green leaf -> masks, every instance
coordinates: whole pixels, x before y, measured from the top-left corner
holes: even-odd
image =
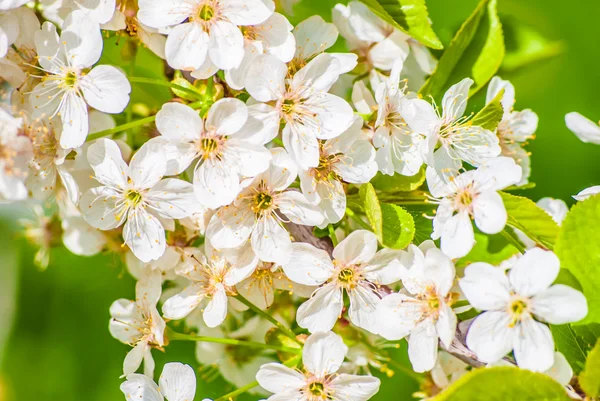
[[[551,330],[557,350],[563,354],[573,369],[576,376],[584,368],[587,352],[589,348],[585,343],[584,339],[577,334],[570,325],[567,324],[563,325],[550,325]]]
[[[507,225],[520,230],[532,240],[541,245],[549,249],[553,249],[559,230],[558,226],[551,216],[529,199],[524,197],[517,196],[502,192],[499,192],[502,198],[508,215]]]
[[[595,398],[600,396],[600,341],[598,341],[588,356],[585,366],[585,368],[579,377],[579,384],[589,398]]]
[[[363,209],[375,234],[382,245],[389,248],[398,249],[403,249],[411,243],[415,233],[415,226],[411,214],[399,206],[385,203],[380,203],[374,188],[369,182],[360,186],[359,191],[359,195],[363,204]]]
[[[377,174],[371,181],[371,183],[376,190],[387,192],[409,192],[417,189],[425,182],[425,168],[422,168],[418,173],[413,176],[405,176],[397,173],[392,176],[383,174],[379,172]]]
[[[195,101],[201,98],[200,93],[196,96],[186,91],[174,88],[171,88],[172,92],[178,97],[190,101]],[[180,76],[176,76],[171,82],[172,83],[178,85],[191,91],[197,92],[197,88],[190,82],[186,79]]]
[[[274,345],[286,347],[296,349],[300,349],[301,347],[297,342],[293,340],[284,333],[279,329],[273,326],[265,335],[265,343],[270,345]],[[278,358],[283,362],[289,361],[298,355],[290,352],[277,351]]]
[[[573,330],[580,339],[584,348],[588,352],[595,345],[597,341],[600,337],[600,324],[594,323],[584,325],[580,325],[572,326]]]
[[[496,266],[519,251],[513,245],[509,244],[498,234],[492,236],[478,233],[475,234],[475,235],[476,242],[472,250],[465,256],[459,259],[456,263],[456,267],[465,267],[474,262],[485,262]],[[502,243],[499,249],[494,249],[494,242],[499,241],[500,239]]]
[[[404,249],[411,243],[415,233],[415,225],[411,214],[401,207],[393,204],[381,203],[380,207],[382,214],[382,235],[381,242],[383,246],[394,249]]]
[[[428,47],[436,49],[443,49],[443,45],[433,30],[431,24],[425,2],[425,0],[359,0],[369,7],[380,18],[408,34]]]
[[[404,208],[412,215],[415,226],[415,232],[413,240],[417,246],[418,245],[427,240],[430,240],[433,229],[432,220],[425,216],[433,216],[435,211],[432,205],[423,205],[421,206],[411,205]]]
[[[512,367],[495,367],[489,368],[472,370],[455,382],[448,388],[433,399],[435,401],[505,401],[509,400],[530,401],[570,401],[563,386],[545,374],[533,372]]]
[[[537,31],[517,20],[503,17],[502,22],[504,31],[506,48],[506,54],[501,67],[502,72],[512,72],[537,62],[550,59],[563,53],[566,47],[564,41],[551,41],[544,37]]]
[[[588,302],[589,313],[583,322],[587,323],[592,322],[600,323],[600,244],[597,231],[600,224],[600,195],[595,195],[573,206],[562,223],[556,243],[555,251],[561,262],[561,267],[569,269],[577,279],[581,285]]]
[[[374,188],[370,183],[360,185],[359,190],[359,195],[363,204],[363,209],[376,236],[381,240],[382,236],[382,214],[381,207]]]
[[[498,94],[477,113],[472,120],[472,124],[475,126],[479,126],[483,128],[491,131],[495,130],[502,119],[504,112],[501,102],[502,98],[504,94],[504,88],[498,92]]]
[[[428,79],[420,90],[421,95],[430,95],[436,98],[448,84],[457,82],[466,76],[470,76],[474,80],[474,84],[470,91],[470,96],[483,87],[494,75],[498,71],[504,56],[505,51],[502,25],[498,17],[496,7],[496,0],[481,0],[475,10],[463,24],[454,37],[440,59],[434,72]]]

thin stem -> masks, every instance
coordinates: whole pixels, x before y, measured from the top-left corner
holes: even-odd
[[[259,385],[258,381],[254,381],[236,390],[218,398],[213,401],[228,401],[250,390]],[[289,367],[295,366],[299,363],[301,359],[301,355],[297,355],[297,356],[291,359],[282,365]]]
[[[335,232],[335,229],[333,225],[329,224],[328,227],[329,236],[331,239],[334,247],[338,245],[338,241],[337,236]]]
[[[239,294],[234,297],[241,302],[253,311],[275,325],[279,329],[287,336],[299,344],[303,344],[296,338],[296,334],[286,327],[280,322],[266,312],[259,308],[244,297]]]
[[[143,83],[156,85],[169,87],[186,93],[191,94],[197,97],[202,97],[203,95],[197,91],[171,82],[158,79],[149,78],[141,77],[128,77],[130,82]]]
[[[501,231],[501,235],[521,253],[524,254],[526,251],[522,244],[521,243],[515,236],[505,229]]]
[[[355,213],[352,209],[347,208],[346,211],[346,215],[347,215],[353,220],[358,223],[361,227],[367,230],[372,231],[373,229],[365,222],[358,216]]]
[[[256,348],[268,349],[278,351],[297,354],[297,353],[301,352],[301,348],[294,348],[248,341],[226,338],[221,338],[201,336],[192,335],[180,333],[169,330],[168,335],[169,339],[173,341],[179,340],[203,342],[223,344]]]
[[[129,47],[133,50],[133,55],[129,67],[129,75],[133,75],[135,71],[136,62],[137,54],[137,45]],[[126,122],[129,123],[133,120],[133,105],[131,101],[130,101],[127,107],[126,112]],[[134,142],[133,135],[130,131],[126,133],[127,143],[133,148]],[[126,44],[130,45],[130,42]]]
[[[113,128],[101,131],[88,135],[87,140],[88,141],[94,140],[102,137],[112,135],[135,127],[144,125],[152,122],[156,119],[156,115],[146,117],[129,123],[123,124]],[[189,104],[188,106],[195,109],[200,107],[204,104],[203,100]]]

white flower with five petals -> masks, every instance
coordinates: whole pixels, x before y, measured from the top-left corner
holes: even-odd
[[[151,352],[151,348],[163,349],[164,341],[164,333],[166,325],[156,308],[156,304],[160,298],[162,278],[159,270],[147,270],[136,284],[136,300],[119,299],[112,304],[110,308],[111,319],[109,323],[109,329],[112,336],[122,342],[130,345],[134,348],[126,355],[123,366],[124,376],[135,372],[144,361],[144,375],[152,377],[155,365]]]
[[[517,185],[523,185],[527,183],[530,172],[530,158],[529,154],[523,147],[526,141],[533,138],[538,124],[538,118],[537,114],[528,109],[520,111],[514,111],[515,97],[515,91],[514,87],[511,83],[496,76],[490,81],[486,97],[487,104],[492,101],[503,88],[504,92],[501,102],[504,111],[502,119],[498,125],[496,132],[499,138],[499,143],[502,150],[501,155],[513,158],[523,169],[523,176],[521,180]]]
[[[263,103],[252,106],[252,115],[264,123],[262,134],[267,142],[276,137],[279,131],[280,122],[284,122],[282,137],[284,146],[294,161],[304,170],[319,165],[319,139],[324,140],[332,139],[340,135],[351,125],[354,118],[351,106],[343,99],[327,92],[341,73],[341,65],[338,59],[326,53],[317,56],[292,76],[289,76],[287,65],[272,55],[262,55],[255,60],[247,73],[254,78],[246,83],[246,89],[254,99]]]
[[[194,170],[193,184],[197,200],[208,208],[217,208],[231,203],[241,190],[240,179],[244,177],[253,177],[265,171],[269,167],[270,153],[255,136],[240,131],[247,121],[248,117],[247,106],[240,100],[233,98],[225,98],[218,101],[212,105],[205,120],[200,117],[198,112],[185,105],[177,103],[166,103],[156,116],[156,124],[161,136],[159,140],[153,139],[162,145],[167,157],[167,175],[178,174],[185,170],[193,160],[199,159]]]
[[[275,148],[271,150],[272,157],[270,166],[267,171],[243,183],[244,188],[232,205],[221,207],[211,219],[206,231],[206,236],[214,247],[218,249],[239,247],[250,238],[253,251],[263,261],[280,263],[288,259],[291,242],[290,236],[282,225],[286,218],[295,224],[308,225],[319,225],[323,220],[323,216],[319,208],[308,201],[301,192],[287,189],[297,177],[297,167],[283,148]]]
[[[378,392],[381,380],[372,376],[361,376],[342,373],[337,373],[343,362],[348,350],[341,337],[332,332],[318,332],[309,336],[304,345],[302,356],[304,371],[295,370],[278,363],[271,363],[263,365],[256,376],[258,383],[267,390],[274,393],[267,401],[287,400],[302,401],[319,401],[323,400],[340,401],[366,401]]]
[[[166,60],[172,68],[191,71],[212,66],[225,70],[239,66],[244,56],[244,39],[240,27],[248,26],[262,23],[273,14],[274,6],[272,0],[165,0],[161,1],[151,0],[138,0],[139,8],[138,17],[139,21],[148,26],[159,29],[164,28],[169,28],[165,48]]]
[[[89,131],[87,105],[103,112],[114,114],[122,112],[129,102],[130,84],[124,74],[113,66],[103,65],[97,66],[87,71],[100,58],[103,46],[101,33],[98,24],[88,19],[82,11],[77,10],[68,15],[64,23],[60,37],[54,25],[49,22],[44,23],[41,31],[36,32],[35,41],[41,70],[46,74],[32,92],[30,101],[36,116],[44,115],[49,117],[60,116],[62,123],[62,132],[59,144],[64,148],[78,148],[83,144]]]
[[[343,182],[358,184],[369,182],[375,175],[377,171],[377,165],[375,161],[375,150],[366,136],[362,131],[363,119],[355,115],[354,121],[349,129],[336,138],[319,143],[319,166],[300,171],[299,175],[302,190],[308,200],[318,205],[324,211],[325,219],[318,227],[323,227],[330,223],[337,223],[343,218],[346,208],[346,196]]]
[[[127,401],[162,401],[166,398],[167,401],[193,401],[196,390],[196,379],[193,367],[176,362],[165,364],[157,385],[150,376],[132,373],[127,375],[126,381],[121,384],[120,389],[124,394]]]
[[[365,230],[356,230],[337,245],[333,251],[333,261],[326,252],[306,243],[293,243],[289,260],[281,265],[286,275],[291,281],[310,286],[323,285],[314,292],[311,298],[299,307],[297,313],[297,321],[300,327],[306,328],[312,332],[331,330],[342,313],[344,291],[348,294],[350,305],[348,312],[350,321],[356,326],[375,332],[375,309],[380,300],[379,286],[393,283],[400,280],[404,270],[399,260],[402,252],[386,249],[377,252],[377,239],[372,232]]]
[[[472,322],[467,335],[466,344],[482,362],[495,363],[512,350],[519,366],[525,369],[542,372],[551,368],[554,362],[554,343],[552,335],[547,325],[538,320],[557,325],[579,321],[587,315],[587,301],[582,293],[570,287],[560,284],[552,285],[558,275],[561,263],[553,252],[535,248],[528,251],[520,257],[506,275],[504,271],[483,262],[473,263],[465,268],[465,276],[459,282],[460,288],[473,308],[485,311]]]
[[[414,370],[418,372],[428,371],[434,368],[437,359],[438,339],[448,348],[454,337],[457,323],[457,319],[451,306],[456,297],[450,291],[454,283],[455,273],[455,268],[450,258],[436,248],[432,241],[425,241],[419,248],[411,244],[409,252],[405,257],[403,262],[410,266],[401,279],[405,289],[399,293],[394,293],[384,297],[378,306],[376,320],[378,322],[377,333],[389,340],[398,340],[408,335],[408,354]]]
[[[196,208],[192,184],[178,179],[162,179],[167,167],[167,163],[161,149],[150,143],[143,145],[132,158],[129,166],[123,161],[119,147],[113,140],[99,139],[88,148],[87,158],[95,173],[95,179],[103,185],[89,190],[81,197],[80,207],[87,222],[98,229],[107,230],[117,228],[124,223],[123,236],[125,241],[137,258],[144,262],[157,259],[164,254],[166,245],[164,224],[171,219],[183,218],[191,215]]]
[[[474,81],[468,77],[450,87],[443,97],[441,116],[437,109],[428,102],[418,102],[410,111],[403,114],[405,120],[413,131],[426,135],[427,139],[423,150],[426,161],[429,166],[434,167],[443,178],[456,175],[461,167],[464,161],[474,166],[478,166],[486,161],[499,155],[501,151],[498,138],[495,133],[481,127],[473,125],[468,116],[464,116],[467,104],[469,90]]]
[[[473,219],[478,229],[487,234],[497,234],[505,227],[507,219],[507,213],[501,197],[498,191],[518,182],[521,178],[522,170],[511,157],[499,157],[489,161],[475,170],[471,170],[454,177],[448,182],[438,175],[435,169],[428,167],[426,173],[428,186],[433,197],[439,199],[433,201],[439,203],[433,222],[433,232],[431,237],[435,240],[441,237],[441,248],[443,252],[452,258],[457,258],[467,255],[474,245],[474,233],[471,221]]]

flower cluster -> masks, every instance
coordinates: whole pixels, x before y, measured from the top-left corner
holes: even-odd
[[[375,395],[381,383],[370,370],[393,374],[387,348],[405,338],[414,372],[428,372],[440,388],[451,382],[445,368],[453,342],[467,310],[471,319],[465,346],[484,364],[506,363],[542,373],[560,361],[548,324],[576,323],[587,315],[587,302],[581,291],[555,283],[561,264],[554,253],[508,225],[508,215],[501,191],[527,184],[530,171],[529,153],[522,147],[534,136],[539,118],[532,110],[514,111],[515,91],[511,83],[494,76],[489,85],[486,104],[500,103],[501,115],[495,125],[481,124],[466,109],[473,80],[467,77],[446,90],[440,105],[414,91],[435,68],[436,60],[427,48],[356,1],[334,7],[331,24],[316,15],[292,26],[271,0],[138,0],[86,1],[66,0],[31,6],[24,1],[0,1],[0,77],[11,89],[0,113],[0,200],[31,202],[42,208],[37,221],[27,225],[27,235],[41,248],[37,262],[47,267],[50,248],[61,243],[77,255],[88,256],[103,252],[117,253],[136,281],[135,300],[119,299],[110,306],[110,334],[133,349],[124,357],[122,390],[127,400],[192,400],[197,390],[194,369],[176,362],[166,364],[156,385],[152,349],[165,350],[173,340],[198,340],[197,359],[203,366],[213,365],[232,384],[275,400],[364,401]],[[159,81],[179,96],[134,121],[130,82],[151,84],[102,59],[103,30],[135,47],[146,46],[177,74],[173,81]],[[434,211],[431,223],[424,219],[432,239],[392,247],[371,215],[362,188],[378,180],[420,180],[418,185],[406,191],[374,187],[380,197],[396,205],[418,203]],[[502,233],[523,247],[504,265],[465,261],[480,236]],[[567,115],[567,124],[583,141],[600,143],[600,128],[576,113]],[[567,207],[547,200],[542,203],[559,223]],[[579,201],[600,190],[595,186],[577,195]],[[184,332],[175,332],[168,322],[179,321]],[[328,51],[339,42],[347,52]]]

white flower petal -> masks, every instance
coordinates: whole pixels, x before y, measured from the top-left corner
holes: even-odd
[[[455,120],[463,115],[467,105],[469,90],[474,82],[471,78],[466,78],[449,88],[444,95],[442,102],[443,112],[443,119],[447,121],[451,121]]]
[[[146,341],[140,341],[133,349],[128,352],[124,360],[123,365],[123,371],[124,375],[128,375],[134,373],[140,366],[144,358],[145,353],[149,347]]]
[[[256,379],[263,388],[268,391],[274,393],[281,393],[286,391],[300,389],[305,385],[305,377],[298,371],[287,367],[278,363],[269,363],[261,366],[256,375]]]
[[[534,371],[542,372],[550,369],[554,363],[554,342],[550,330],[547,326],[532,319],[526,319],[519,324],[516,328],[516,333],[514,341],[514,349],[515,359],[519,367]]]
[[[118,203],[122,203],[122,197],[119,193],[112,189],[107,187],[99,187],[88,190],[81,198],[79,206],[86,221],[93,227],[103,230],[109,230],[120,226],[124,221],[126,217],[126,209],[123,205],[118,206]]]
[[[137,16],[140,22],[151,27],[160,28],[175,25],[180,23],[187,19],[191,13],[192,9],[193,3],[187,3],[181,0],[163,0],[158,2],[154,0],[138,0],[139,9]]]
[[[335,25],[325,22],[322,17],[315,15],[299,23],[294,29],[293,33],[296,39],[296,58],[303,59],[308,59],[314,55],[323,52],[330,47],[336,42],[338,36],[338,32]]]
[[[471,305],[477,309],[482,310],[499,310],[503,308],[508,304],[510,297],[510,285],[505,273],[502,269],[493,266],[482,262],[469,264],[465,269],[463,278],[459,280],[459,285],[461,290]]]
[[[513,349],[514,342],[518,335],[516,329],[510,327],[511,320],[511,316],[507,313],[503,311],[493,311],[483,313],[476,318],[471,325],[467,334],[466,343],[469,349],[475,353],[480,360],[486,363],[493,363],[498,361]]]
[[[408,354],[414,371],[420,373],[431,370],[434,366],[437,359],[438,343],[438,336],[435,327],[430,319],[427,319],[421,323],[412,331],[408,340]]]
[[[302,193],[294,191],[286,191],[277,196],[277,204],[280,211],[282,213],[295,224],[310,225],[319,225],[323,220],[323,215],[319,207],[309,202]]]
[[[306,369],[317,377],[320,378],[337,372],[341,366],[348,351],[348,347],[344,343],[340,336],[332,332],[316,332],[308,337],[304,345],[302,356],[303,363]]]
[[[274,4],[272,0],[227,0],[222,2],[224,8],[223,12],[232,23],[236,25],[253,25],[262,23],[271,16],[275,8]]]
[[[573,196],[574,199],[578,201],[583,201],[588,198],[596,194],[600,193],[600,186],[592,186],[581,191],[576,195]]]
[[[310,244],[299,242],[291,244],[291,251],[289,259],[284,263],[281,266],[286,276],[291,280],[297,283],[312,286],[323,284],[326,281],[332,276],[333,270],[333,264],[329,256],[326,251],[316,248]]]
[[[282,96],[285,91],[285,84],[284,80],[288,72],[286,64],[275,57],[270,55],[262,55],[257,57],[249,68],[247,75],[253,78],[246,81],[246,89],[251,96],[258,101],[265,102],[278,99]]]
[[[81,68],[90,67],[98,61],[101,55],[103,46],[101,31],[98,23],[91,20],[87,17],[83,11],[78,10],[74,10],[64,20],[62,32],[60,36],[68,61],[69,65]]]
[[[167,363],[164,367],[159,380],[160,391],[168,401],[192,401],[194,398],[196,390],[196,379],[194,371],[189,365],[185,365],[177,362],[175,363]]]
[[[422,304],[403,294],[397,293],[393,293],[386,296],[378,303],[376,313],[376,320],[378,323],[378,334],[388,340],[399,340],[407,336],[415,327],[418,321],[423,317]]]
[[[333,253],[333,258],[347,264],[360,264],[365,263],[374,257],[377,251],[377,239],[374,233],[367,230],[356,230],[349,235],[334,248]]]
[[[576,322],[584,318],[588,312],[588,308],[586,298],[581,292],[562,284],[555,284],[549,288],[538,293],[532,298],[531,303],[532,313],[549,323],[557,325]]]
[[[142,374],[131,373],[127,375],[127,380],[121,384],[120,388],[124,395],[127,401],[163,401],[163,397],[158,387],[150,377]]]
[[[84,143],[89,131],[88,122],[88,115],[87,106],[82,97],[78,96],[75,92],[69,92],[63,95],[63,102],[59,110],[61,120],[63,128],[60,139],[60,146],[65,149],[74,148],[78,148]]]
[[[159,182],[146,194],[145,199],[161,217],[176,219],[188,217],[198,210],[196,198],[195,199],[193,186],[188,182],[178,179],[164,179]]]
[[[244,56],[244,38],[239,28],[235,25],[227,21],[217,21],[211,26],[210,33],[210,37],[208,54],[212,62],[220,69],[228,69],[235,68],[239,66]]]
[[[163,153],[156,143],[146,142],[132,157],[129,166],[129,176],[133,184],[134,188],[139,190],[153,188],[162,178],[166,172],[167,163]]]
[[[274,216],[265,216],[258,221],[252,233],[251,240],[253,249],[260,259],[264,261],[280,263],[284,263],[289,257],[291,241],[289,234],[281,225],[279,221]]]
[[[193,186],[196,197],[198,201],[208,208],[214,209],[232,203],[240,191],[239,177],[236,170],[232,167],[220,161],[206,160],[199,165],[194,171]]]
[[[164,104],[156,116],[156,126],[161,135],[171,141],[178,142],[188,142],[198,140],[203,130],[203,122],[198,113],[188,106],[180,103],[170,102]]]
[[[179,293],[166,300],[162,308],[163,316],[165,319],[178,320],[183,318],[190,314],[200,303],[204,299],[205,294],[200,284],[192,284]]]
[[[142,261],[147,262],[158,259],[164,253],[166,246],[165,235],[165,231],[159,220],[142,208],[137,208],[129,211],[126,223],[123,230],[123,238],[136,257]]]
[[[365,401],[371,398],[379,391],[380,381],[378,378],[371,376],[361,376],[342,373],[338,375],[331,381],[330,386],[334,395],[332,399],[335,401],[347,400],[358,401]]]
[[[363,286],[359,285],[348,292],[350,302],[350,306],[348,310],[348,315],[351,322],[356,326],[369,331],[373,333],[377,333],[376,324],[376,308],[381,299],[372,289],[368,283],[364,283]]]
[[[302,170],[306,170],[312,167],[317,167],[319,162],[319,143],[313,132],[307,133],[305,127],[293,121],[286,124],[282,133],[282,138],[285,149]]]
[[[447,220],[444,225],[441,240],[441,248],[444,253],[453,259],[465,256],[470,252],[475,242],[473,229],[469,215],[465,212],[460,212]]]
[[[85,76],[81,80],[81,86],[83,94],[87,103],[92,107],[103,112],[112,114],[121,113],[125,108],[129,102],[129,95],[131,91],[131,86],[125,75],[115,67],[107,65],[100,65],[95,67]]]
[[[128,172],[128,168],[121,155],[121,151],[117,143],[109,139],[101,138],[91,144],[87,150],[87,160],[94,171],[96,180],[105,185],[123,189],[127,187]]]
[[[227,295],[225,289],[221,283],[216,285],[217,289],[215,293],[212,294],[212,297],[203,312],[203,319],[207,326],[211,328],[216,327],[223,323],[227,315],[227,308],[228,300]]]
[[[449,348],[451,343],[454,338],[456,331],[457,322],[457,318],[454,312],[450,306],[444,302],[440,306],[438,319],[435,324],[437,334],[445,348]]]
[[[297,166],[285,150],[281,148],[272,148],[270,150],[272,158],[270,167],[264,174],[268,182],[271,189],[275,191],[282,191],[290,186],[295,180],[297,176]]]
[[[472,204],[475,224],[481,231],[487,234],[496,234],[503,230],[506,224],[507,218],[506,210],[501,197],[496,191],[487,191],[480,194],[474,199]]]
[[[220,208],[210,220],[206,230],[206,237],[210,239],[212,245],[217,249],[226,248],[233,248],[241,245],[249,238],[255,223],[255,217],[253,212],[248,208],[240,209],[235,206],[231,205]]]
[[[328,284],[318,289],[313,293],[312,297],[303,303],[297,310],[297,321],[299,326],[307,329],[312,333],[320,331],[328,331],[332,329],[341,313],[343,306],[343,295],[342,291],[332,284]]]
[[[165,53],[168,64],[174,69],[189,70],[194,70],[199,68],[204,62],[207,56],[209,41],[209,36],[200,25],[192,22],[177,25],[170,31],[166,41]]]
[[[511,284],[519,295],[524,296],[530,296],[535,295],[549,288],[556,278],[560,269],[560,262],[557,256],[551,251],[546,251],[539,248],[535,248],[528,251],[522,256],[518,260],[515,265],[509,272],[508,276]]]
[[[597,123],[593,122],[577,112],[570,112],[565,117],[565,122],[568,128],[583,142],[587,143],[600,144],[600,127]]]

